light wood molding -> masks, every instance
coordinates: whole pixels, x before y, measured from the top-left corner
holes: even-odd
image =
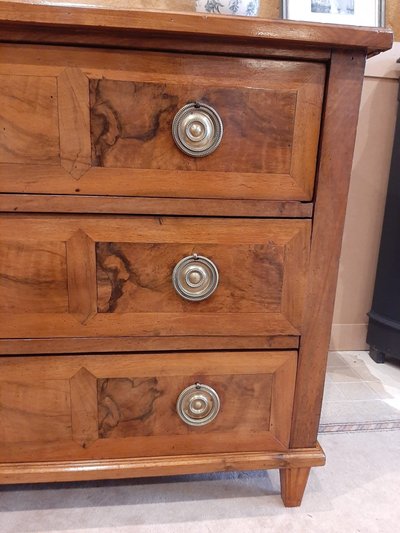
[[[0,463],[0,484],[19,483],[37,483],[57,481],[76,481],[81,480],[133,478],[137,477],[171,475],[220,471],[245,470],[255,470],[277,468],[295,468],[324,466],[326,457],[318,444],[315,448],[300,449],[283,452],[224,453],[204,455],[184,455],[172,457],[133,458],[113,460],[109,459],[82,461],[7,463]]]

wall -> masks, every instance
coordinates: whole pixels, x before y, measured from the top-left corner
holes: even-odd
[[[392,50],[368,61],[361,105],[355,152],[341,257],[331,342],[331,349],[340,350],[362,350],[368,348],[365,342],[368,322],[367,313],[371,307],[388,179],[395,125],[400,73],[400,65],[395,62],[400,56],[400,43],[396,43]]]

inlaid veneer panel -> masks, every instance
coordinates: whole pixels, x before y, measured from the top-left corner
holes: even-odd
[[[184,171],[209,171],[250,173],[255,172],[289,174],[290,170],[296,111],[297,91],[273,88],[269,90],[225,88],[170,84],[162,84],[109,80],[90,80],[92,143],[92,166],[112,168],[174,169]],[[224,129],[223,141],[217,151],[203,159],[184,156],[176,147],[171,134],[171,125],[174,116],[182,106],[195,101],[206,103],[218,111],[223,121]]]
[[[3,247],[12,252],[0,255],[1,288],[4,305],[0,309],[0,337],[7,339],[28,338],[32,339],[73,337],[98,338],[104,337],[243,336],[298,335],[301,329],[311,224],[309,220],[287,219],[235,219],[182,217],[88,216],[3,215],[0,219],[0,233]],[[219,270],[220,280],[216,291],[207,299],[197,302],[184,300],[173,288],[172,273],[175,266],[181,259],[193,254],[209,257]]]
[[[296,369],[296,352],[237,352],[124,355],[45,356],[3,358],[0,379],[0,461],[80,460],[89,459],[207,453],[272,450],[283,451],[287,449]],[[220,398],[221,410],[213,421],[203,426],[189,426],[181,420],[176,411],[176,402],[181,391],[196,383],[203,383],[213,388]]]
[[[8,241],[0,242],[0,312],[6,313],[21,312],[44,313],[48,312],[65,313],[68,309],[68,295],[66,261],[66,248],[64,242],[55,242],[50,240],[31,242],[24,242],[20,239],[12,242]],[[3,238],[8,238],[3,233]]]
[[[37,165],[56,166],[60,164],[58,118],[57,79],[53,77],[45,77],[13,75],[0,75],[0,163],[11,163],[25,165]]]
[[[28,45],[7,46],[1,46],[0,79],[4,79],[4,108],[12,97],[13,111],[0,112],[0,129],[14,121],[18,127],[8,126],[3,158],[0,151],[0,192],[193,198],[220,198],[311,201],[313,193],[325,76],[325,64],[309,62],[182,54],[42,46]],[[213,106],[221,117],[224,127],[223,139],[217,150],[205,158],[194,158],[182,153],[173,142],[171,125],[178,110],[187,103],[199,101]]]
[[[67,381],[56,379],[43,379],[40,375],[34,374],[29,377],[21,366],[16,374],[7,378],[1,379],[0,390],[0,437],[1,447],[9,445],[15,447],[21,443],[42,442],[72,439],[70,389]]]
[[[281,219],[235,219],[114,216],[87,216],[3,215],[0,220],[2,247],[10,252],[2,254],[0,261],[1,287],[7,307],[2,308],[0,330],[2,338],[94,337],[125,336],[230,336],[298,335],[301,328],[302,309],[311,225],[309,220]],[[177,294],[172,283],[172,271],[181,258],[195,254],[207,257],[216,264],[220,275],[219,285],[215,293],[204,301],[190,303]]]
[[[218,289],[210,299],[194,303],[178,297],[171,282],[171,273],[178,259],[192,254],[198,247],[195,242],[183,245],[177,244],[97,243],[98,311],[103,313],[156,312],[164,313],[173,312],[200,312],[211,313],[224,312],[241,313],[280,312],[285,264],[285,246],[276,245],[271,239],[271,243],[250,245],[202,244],[200,248],[201,254],[213,260],[221,273]]]

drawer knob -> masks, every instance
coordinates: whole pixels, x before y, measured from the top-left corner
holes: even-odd
[[[214,420],[220,409],[220,400],[216,391],[212,388],[206,385],[198,383],[188,387],[182,391],[178,398],[176,407],[178,415],[187,424],[193,426],[202,426],[207,424]]]
[[[219,274],[216,265],[208,258],[196,254],[186,257],[179,261],[173,270],[172,279],[175,290],[182,298],[192,301],[200,301],[209,297],[217,288],[219,280]]]
[[[172,134],[175,142],[182,152],[193,157],[204,157],[214,152],[221,142],[223,134],[223,126],[222,121],[216,110],[207,104],[194,102],[186,105],[178,111],[173,121],[172,130]]]

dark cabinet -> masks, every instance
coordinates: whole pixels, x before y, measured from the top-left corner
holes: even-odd
[[[369,321],[367,341],[370,346],[370,354],[373,360],[379,363],[384,363],[386,356],[400,358],[400,107],[399,105],[391,168],[385,211],[381,241],[376,278],[372,308],[369,314]]]

